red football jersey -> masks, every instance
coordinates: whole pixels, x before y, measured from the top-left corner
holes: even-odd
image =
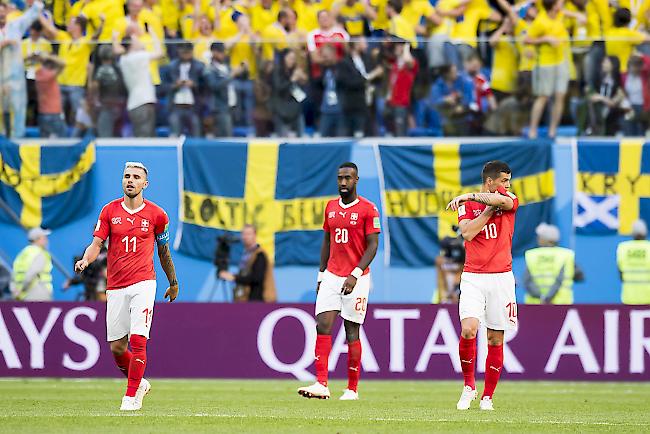
[[[509,211],[498,210],[494,213],[487,223],[472,241],[465,241],[466,254],[464,267],[464,271],[475,273],[499,273],[512,271],[512,240],[515,222],[515,214],[519,204],[517,199],[512,193],[508,193],[514,201],[514,207]],[[480,215],[486,207],[486,205],[470,201],[465,203],[458,208],[458,222],[467,219],[472,220]]]
[[[380,220],[377,207],[371,202],[359,196],[356,200],[349,204],[344,204],[341,199],[330,200],[326,206],[323,227],[324,231],[330,234],[330,252],[327,270],[335,275],[343,277],[348,276],[358,265],[367,247],[366,235],[380,232]],[[365,275],[370,271],[370,267],[363,271]]]
[[[124,205],[123,197],[108,203],[102,210],[93,235],[104,240],[109,238],[107,260],[107,290],[123,288],[145,280],[156,280],[153,259],[155,241],[168,242],[168,217],[164,210],[152,202],[146,200],[137,210],[130,210]]]

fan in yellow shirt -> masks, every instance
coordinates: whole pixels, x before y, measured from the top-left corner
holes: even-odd
[[[435,8],[430,4],[428,0],[403,0],[400,15],[406,23],[414,29],[415,33],[419,35],[428,36],[427,25],[422,23],[423,19],[434,25],[439,25],[442,21]]]
[[[517,49],[514,40],[514,27],[511,19],[507,16],[500,27],[491,36],[489,41],[490,45],[493,49],[493,57],[491,79],[491,87],[496,93],[497,99],[502,99],[504,95],[513,93],[516,89],[518,72]]]
[[[111,42],[112,32],[118,22],[124,18],[124,8],[122,3],[114,0],[92,0],[84,5],[79,12],[87,18],[90,30],[94,31],[99,27],[102,14],[104,17],[104,23],[103,30],[98,39],[102,42]]]
[[[620,70],[622,74],[626,74],[628,67],[628,61],[636,46],[644,42],[650,41],[650,34],[628,28],[631,21],[631,13],[629,9],[621,8],[616,11],[613,21],[613,26],[605,31],[605,43],[606,55],[617,57],[620,63]]]
[[[495,22],[501,21],[501,14],[491,8],[486,0],[471,0],[467,5],[463,14],[462,18],[455,23],[451,36],[462,44],[467,45],[473,48],[477,47],[477,35],[479,24],[485,20]],[[472,50],[464,50],[471,52]]]
[[[544,11],[540,11],[530,27],[524,42],[538,47],[538,61],[533,73],[533,92],[536,97],[532,110],[529,138],[537,138],[539,125],[543,112],[550,97],[554,96],[551,114],[551,120],[548,132],[549,138],[554,138],[557,132],[557,128],[561,119],[564,106],[564,101],[568,87],[569,79],[569,62],[568,33],[563,21],[564,16],[562,12],[563,6],[563,0],[543,0]]]
[[[293,0],[292,7],[298,15],[297,27],[300,31],[308,33],[318,28],[318,13],[322,10],[330,10],[333,2],[333,0],[320,1],[312,0]]]
[[[417,48],[418,45],[416,32],[414,27],[401,15],[402,8],[402,4],[400,0],[389,0],[386,7],[386,12],[389,19],[389,28],[388,33],[402,40],[410,42],[413,48]]]
[[[248,71],[248,75],[249,79],[255,79],[257,75],[256,53],[258,38],[252,30],[249,17],[246,14],[236,13],[235,19],[238,27],[238,33],[232,38],[225,42],[225,46],[229,53],[231,68],[236,68],[244,65]]]
[[[364,19],[372,20],[375,19],[377,15],[374,9],[367,0],[341,0],[334,3],[332,9],[332,14],[338,21],[342,21],[348,34],[353,37],[363,36],[364,32]]]
[[[154,51],[155,45],[149,34],[149,30],[155,33],[159,40],[163,41],[164,32],[162,24],[151,10],[144,8],[143,0],[128,0],[127,7],[128,14],[122,19],[118,21],[112,34],[120,40],[127,36],[137,36],[145,46],[146,50],[150,52]],[[149,67],[152,81],[155,86],[159,85],[161,81],[159,69],[159,60],[151,59]]]
[[[262,60],[271,61],[275,60],[275,53],[280,51],[288,47],[290,41],[304,40],[304,35],[300,36],[301,32],[297,32],[297,17],[295,11],[289,8],[284,8],[278,14],[278,21],[269,26],[261,33],[262,49]]]
[[[87,24],[86,17],[80,16],[71,18],[66,31],[58,30],[51,20],[41,15],[39,19],[45,35],[60,42],[58,54],[65,65],[58,78],[61,89],[62,103],[67,115],[68,124],[72,124],[76,114],[84,99],[88,67],[91,53],[94,49],[97,38],[102,31],[103,21],[100,21],[100,26],[93,35],[84,35]]]
[[[280,8],[279,1],[267,0],[255,0],[255,4],[251,7],[248,8],[248,14],[250,17],[252,32],[259,34],[268,26],[276,22]]]

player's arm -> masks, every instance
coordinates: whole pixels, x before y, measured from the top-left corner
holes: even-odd
[[[359,269],[363,273],[375,257],[378,248],[379,238],[379,233],[370,233],[365,236],[366,242],[366,248],[362,257],[355,271],[347,277],[343,285],[342,290],[343,294],[347,295],[351,293],[356,285],[357,279],[356,275]],[[358,274],[359,277],[361,274]]]
[[[323,240],[321,247],[320,258],[320,266],[318,275],[317,286],[317,293],[320,287],[320,283],[323,278],[323,274],[326,269],[330,254],[330,234],[328,231],[324,231],[324,235]]]
[[[162,244],[158,243],[158,256],[162,267],[168,279],[169,285],[164,295],[164,299],[169,297],[169,302],[173,302],[177,298],[179,290],[174,264],[171,255],[170,247],[168,242]]]
[[[467,241],[472,241],[477,234],[481,231],[493,214],[495,209],[494,207],[488,206],[479,216],[473,219],[464,219],[459,222],[459,224],[463,238]]]
[[[515,196],[510,193],[503,194],[501,193],[489,193],[480,192],[476,193],[467,193],[456,197],[447,205],[446,209],[456,211],[461,204],[470,201],[472,201],[490,206],[499,208],[506,211],[512,210],[515,205],[513,198]]]
[[[99,254],[104,244],[104,240],[100,237],[94,236],[92,242],[86,249],[83,256],[80,260],[75,263],[75,272],[80,273],[87,268],[89,264],[95,261]]]

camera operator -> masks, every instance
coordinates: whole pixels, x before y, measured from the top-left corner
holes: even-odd
[[[75,274],[73,278],[66,280],[63,284],[63,289],[67,290],[71,285],[84,284],[84,292],[83,296],[85,301],[99,301],[106,302],[107,265],[107,247],[103,246],[96,260],[88,265],[88,266],[81,274]],[[82,259],[83,255],[79,255],[74,258],[73,264]]]
[[[226,270],[221,270],[218,275],[220,279],[235,282],[234,295],[234,301],[238,302],[247,301],[276,302],[276,292],[272,265],[266,253],[257,242],[256,237],[256,228],[252,225],[245,225],[241,233],[241,237],[244,248],[244,251],[239,263],[239,273],[236,275]]]
[[[451,228],[457,233],[457,237],[445,237],[440,243],[440,254],[435,260],[438,284],[438,301],[441,303],[458,303],[460,291],[460,280],[465,258],[465,251],[463,239],[458,226],[455,225]]]

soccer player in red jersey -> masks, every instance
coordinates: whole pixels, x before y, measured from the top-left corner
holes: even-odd
[[[512,273],[512,242],[515,220],[515,214],[519,204],[516,196],[510,192],[511,170],[507,164],[501,161],[490,161],[484,165],[482,172],[482,186],[480,192],[465,194],[455,197],[446,208],[458,212],[458,221],[465,241],[466,257],[460,287],[459,314],[462,328],[459,346],[459,352],[464,380],[464,387],[457,405],[457,410],[467,410],[477,395],[475,384],[476,338],[480,321],[487,327],[488,349],[485,373],[485,385],[480,404],[480,410],[493,410],[492,398],[503,366],[503,353],[504,331],[516,328],[518,324],[514,277]]]
[[[312,385],[298,389],[298,393],[307,398],[329,399],[330,392],[327,386],[328,378],[328,359],[332,345],[331,333],[334,322],[339,313],[343,317],[348,346],[348,386],[340,400],[358,400],[357,387],[360,375],[361,359],[361,343],[359,339],[359,329],[365,318],[371,281],[369,265],[376,254],[380,229],[380,221],[377,207],[371,202],[357,195],[356,187],[359,179],[357,165],[347,162],[339,167],[337,176],[340,198],[329,201],[325,210],[323,229],[324,235],[321,251],[320,270],[317,281],[316,319],[317,325],[317,338],[315,350],[315,362],[317,382]]]
[[[81,272],[96,259],[105,241],[110,238],[107,256],[107,337],[117,366],[128,379],[128,384],[120,409],[125,411],[140,410],[144,396],[150,391],[150,384],[143,376],[146,364],[146,346],[152,322],[156,287],[156,280],[153,261],[154,243],[158,244],[158,257],[170,284],[164,295],[171,303],[178,295],[178,284],[169,246],[168,217],[164,210],[155,204],[143,198],[143,191],[148,185],[148,171],[141,162],[127,162],[123,173],[122,184],[124,196],[110,202],[103,207],[94,231],[92,242],[85,251],[83,258],[75,264],[75,272]],[[127,348],[130,341],[131,351]]]

